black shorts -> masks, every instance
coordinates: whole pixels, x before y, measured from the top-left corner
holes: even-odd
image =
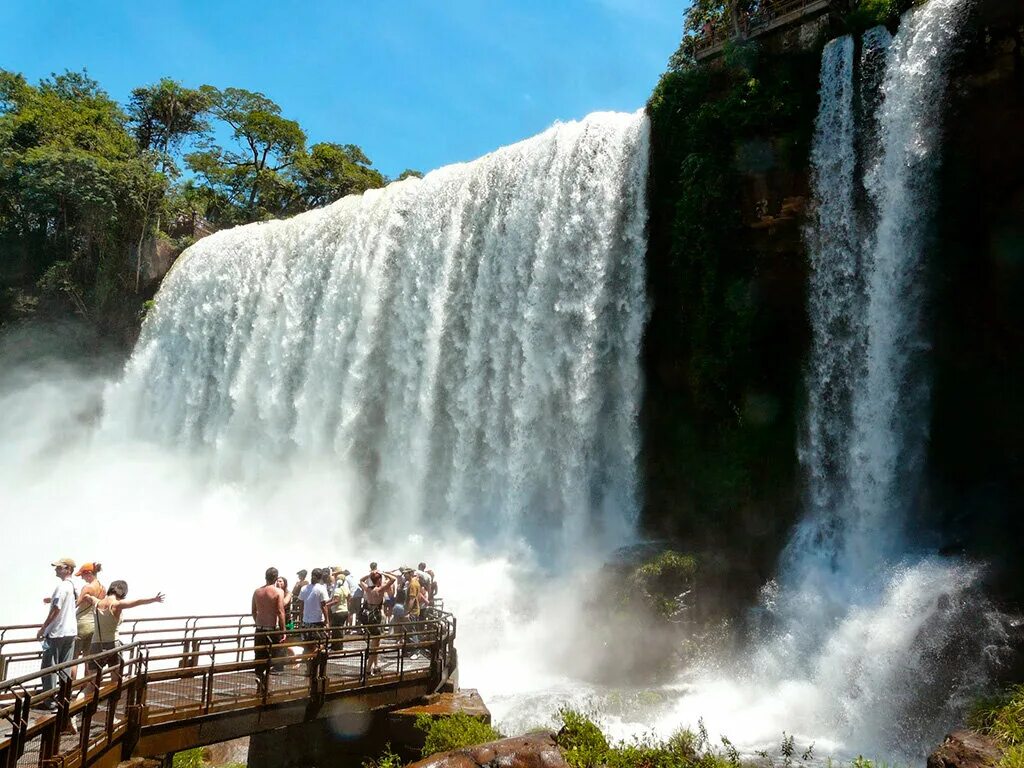
[[[380,635],[382,632],[381,624],[383,619],[381,606],[372,606],[364,603],[359,614],[359,623],[367,628],[367,632],[371,635]]]
[[[322,622],[304,623],[302,625],[303,631],[303,640],[309,642],[317,642],[323,638],[326,623]]]
[[[89,655],[94,655],[106,651],[113,651],[113,652],[89,662],[86,667],[98,671],[105,667],[112,667],[117,666],[120,660],[120,652],[116,650],[121,644],[119,641],[97,642],[94,639],[89,650]]]

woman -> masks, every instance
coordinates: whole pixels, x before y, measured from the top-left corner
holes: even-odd
[[[123,610],[143,605],[163,602],[165,597],[162,592],[151,598],[129,600],[125,599],[128,589],[127,583],[121,579],[111,582],[104,599],[88,596],[94,608],[94,630],[90,654],[95,654],[116,648],[119,643],[117,636]],[[91,662],[90,667],[98,672],[105,666],[111,666],[117,663],[118,653],[111,653],[106,656]]]
[[[87,655],[91,647],[94,630],[94,614],[93,605],[89,598],[102,599],[107,592],[97,576],[101,569],[101,564],[89,562],[82,565],[74,575],[82,578],[85,584],[76,601],[77,634],[75,648],[75,658]]]

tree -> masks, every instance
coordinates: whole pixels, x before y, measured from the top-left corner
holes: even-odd
[[[411,169],[404,169],[399,175],[396,179],[396,181],[401,181],[411,177],[419,178],[423,178],[423,173],[417,170]]]
[[[14,272],[38,280],[41,289],[62,292],[83,316],[111,303],[125,289],[124,270],[130,246],[146,228],[145,201],[161,195],[167,181],[140,152],[127,129],[127,116],[85,71],[54,75],[33,88],[18,74],[0,72],[0,236],[21,259]]]
[[[178,175],[172,152],[177,151],[188,137],[200,137],[210,129],[205,117],[211,106],[210,94],[202,90],[185,88],[179,82],[163,77],[157,84],[133,89],[128,108],[128,113],[134,126],[135,137],[141,150],[153,150],[159,154],[162,172]]]
[[[294,184],[282,172],[290,168],[304,155],[306,136],[297,122],[282,117],[278,105],[262,94],[238,88],[217,89],[205,84],[200,90],[209,100],[211,113],[230,127],[237,147],[227,149],[211,144],[206,150],[186,155],[187,165],[214,189],[228,197],[243,213],[245,220],[254,220],[289,212],[285,208],[295,196]]]
[[[326,205],[347,195],[362,193],[369,189],[382,187],[386,180],[379,171],[371,168],[372,164],[360,147],[352,144],[318,143],[311,147],[309,153],[301,156],[296,160],[294,175],[303,206],[307,209]]]
[[[209,127],[204,115],[211,106],[209,94],[200,90],[185,88],[174,80],[164,78],[154,85],[133,89],[128,111],[134,126],[136,140],[143,153],[152,153],[162,174],[169,178],[176,177],[179,172],[172,155],[188,137],[205,135]],[[145,199],[143,221],[136,250],[135,291],[139,291],[144,241],[150,218],[155,215],[155,232],[160,230],[160,204],[164,190],[153,187],[152,194]]]

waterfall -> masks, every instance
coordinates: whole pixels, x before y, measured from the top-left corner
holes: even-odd
[[[905,15],[895,38],[879,27],[863,35],[857,60],[855,40],[848,36],[830,42],[823,51],[819,110],[811,158],[814,202],[806,233],[810,261],[809,308],[812,330],[806,430],[800,452],[807,479],[806,511],[781,560],[779,582],[765,591],[765,606],[775,619],[772,635],[757,649],[755,666],[779,681],[805,680],[814,691],[815,719],[847,746],[881,745],[909,759],[940,735],[968,692],[985,678],[986,655],[1000,640],[994,612],[978,593],[978,568],[918,553],[919,544],[904,532],[916,504],[927,437],[927,407],[929,398],[926,267],[949,64],[968,6],[967,0],[933,0]]]
[[[931,189],[940,151],[942,116],[949,58],[966,11],[964,0],[935,0],[907,15],[892,43],[885,29],[872,30],[863,36],[859,83],[854,80],[854,41],[848,36],[831,42],[823,52],[820,108],[812,154],[813,214],[806,233],[811,265],[809,304],[813,337],[808,379],[809,398],[807,434],[802,455],[808,478],[808,511],[789,550],[789,564],[796,567],[813,557],[846,580],[859,580],[906,551],[901,529],[915,500],[927,431],[927,333],[923,323],[928,226],[934,209]],[[885,51],[884,76],[877,65]]]
[[[641,394],[640,340],[647,313],[644,284],[648,126],[645,115],[593,114],[466,164],[454,165],[285,220],[248,225],[209,236],[186,251],[165,280],[120,382],[107,393],[105,434],[141,436],[194,451],[208,450],[212,470],[226,477],[257,478],[269,468],[321,461],[360,479],[350,502],[366,520],[402,531],[427,523],[530,538],[534,543],[589,540],[619,541],[631,531],[637,511],[638,412]]]

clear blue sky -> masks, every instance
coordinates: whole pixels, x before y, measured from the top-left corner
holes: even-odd
[[[124,103],[132,88],[169,76],[188,85],[235,86],[263,92],[282,106],[284,116],[298,120],[312,141],[333,141],[360,144],[378,168],[392,177],[408,166],[425,171],[453,162],[468,160],[543,130],[556,120],[574,119],[596,110],[634,111],[643,105],[679,41],[685,0],[337,0],[272,1],[62,2],[55,0],[5,0],[0,27],[0,67],[24,73],[33,82],[53,71],[86,67],[113,97]]]

